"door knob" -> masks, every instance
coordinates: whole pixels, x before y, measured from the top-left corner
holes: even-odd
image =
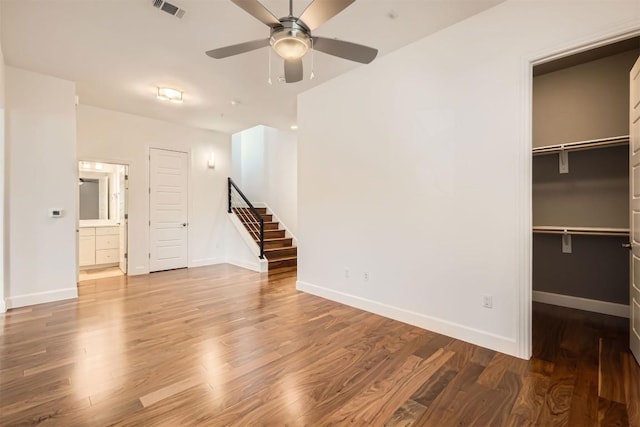
[[[185,227],[189,224],[187,223],[182,223],[182,226]]]
[[[630,250],[632,249],[632,243],[623,243],[622,246],[624,248],[626,248]]]

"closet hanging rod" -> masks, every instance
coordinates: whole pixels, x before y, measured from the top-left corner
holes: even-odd
[[[543,226],[533,226],[532,229],[534,234],[558,234],[562,235],[566,234],[575,235],[610,236],[623,236],[621,237],[629,236],[630,232],[628,228],[591,227]]]
[[[593,149],[621,145],[625,145],[629,143],[629,134],[621,136],[591,140],[565,143],[566,144],[557,144],[532,148],[532,155],[541,155],[555,153],[562,151],[573,151]]]

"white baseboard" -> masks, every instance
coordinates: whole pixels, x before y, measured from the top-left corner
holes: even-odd
[[[6,298],[6,308],[9,309],[45,303],[69,299],[74,299],[78,297],[77,287],[69,288],[55,290],[44,292],[13,296]]]
[[[206,266],[220,264],[220,263],[224,263],[225,261],[218,258],[205,258],[203,259],[195,259],[190,261],[188,267],[191,268]]]
[[[268,264],[267,260],[261,261],[258,259],[254,262],[249,262],[244,260],[234,259],[230,259],[225,262],[233,265],[253,271],[260,273],[268,271]]]
[[[451,337],[480,346],[488,348],[517,357],[517,347],[515,339],[472,328],[445,320],[410,311],[375,301],[337,291],[298,280],[296,284],[298,290],[383,316]]]
[[[565,307],[615,316],[620,317],[629,318],[629,305],[620,304],[565,295],[536,291],[532,291],[532,301]]]
[[[2,313],[6,312],[6,304],[4,298],[3,298],[1,299],[0,300],[0,313]]]
[[[147,266],[137,266],[139,267],[130,268],[128,272],[127,271],[127,275],[131,276],[149,274],[149,271]]]

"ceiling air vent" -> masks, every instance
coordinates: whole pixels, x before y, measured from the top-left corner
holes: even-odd
[[[162,0],[153,0],[153,6],[169,14],[178,18],[182,18],[186,12],[185,10],[178,7],[166,1]]]

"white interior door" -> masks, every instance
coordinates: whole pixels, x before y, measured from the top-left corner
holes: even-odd
[[[630,348],[637,361],[640,361],[640,57],[632,69],[630,77],[630,197],[630,211],[631,246],[632,252],[631,256],[630,293]]]
[[[188,162],[187,153],[156,149],[150,149],[150,272],[187,267],[187,226],[187,195],[188,189],[187,184]]]
[[[119,267],[123,274],[127,274],[128,247],[127,246],[128,241],[127,237],[128,227],[127,201],[128,189],[128,175],[127,166],[120,166],[118,170],[118,180],[119,184],[118,193],[118,215],[120,223],[119,228],[119,246],[120,250],[119,263]]]

